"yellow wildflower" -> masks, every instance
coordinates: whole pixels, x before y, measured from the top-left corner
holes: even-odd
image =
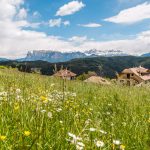
[[[112,144],[112,149],[115,150],[115,144]]]
[[[47,98],[43,96],[40,97],[43,102],[46,103],[48,102]]]
[[[14,110],[18,110],[19,108],[19,104],[17,103],[15,103],[14,108]]]
[[[6,140],[6,136],[2,135],[0,137],[0,141],[2,141]]]
[[[148,120],[149,124],[150,122],[150,117]]]
[[[120,149],[123,150],[125,150],[125,146],[124,145],[120,145]]]
[[[27,136],[28,136],[32,133],[29,131],[24,131],[24,135]]]

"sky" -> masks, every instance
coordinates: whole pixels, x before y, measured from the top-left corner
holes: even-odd
[[[0,57],[11,58],[17,58],[24,57],[28,51],[37,50],[49,50],[66,52],[73,51],[81,51],[81,52],[92,49],[102,50],[104,51],[113,49],[117,50],[121,50],[126,53],[130,54],[137,55],[150,52],[150,0],[0,0]]]

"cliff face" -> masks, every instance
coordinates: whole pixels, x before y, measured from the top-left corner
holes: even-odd
[[[115,56],[126,56],[128,55],[119,50],[108,50],[104,51],[93,49],[92,50],[88,50],[83,52],[66,52],[52,51],[48,51],[44,50],[36,51],[38,50],[30,51],[28,52],[26,58],[21,59],[24,61],[35,61],[39,60],[51,62],[53,63],[54,62],[63,62],[71,60],[77,58],[93,57],[102,56],[108,57]]]
[[[28,53],[25,59],[28,61],[32,61],[41,60],[51,62],[61,62],[68,61],[75,58],[83,58],[87,56],[83,53],[79,52],[68,52],[70,53],[65,52],[65,53],[54,51],[34,51],[32,52],[28,52]]]

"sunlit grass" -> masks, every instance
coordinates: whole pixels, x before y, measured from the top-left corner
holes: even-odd
[[[14,70],[8,70],[0,70],[0,114],[1,118],[0,123],[0,150],[18,150],[35,149],[42,150],[40,149],[65,150],[83,149],[88,150],[94,149],[113,150],[122,149],[133,150],[150,150],[150,88],[124,87],[115,85],[107,86],[100,86],[77,81],[65,81],[46,76],[20,73]]]

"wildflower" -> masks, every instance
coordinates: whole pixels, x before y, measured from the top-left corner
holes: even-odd
[[[77,136],[69,132],[68,135],[73,138],[77,138],[75,137]]]
[[[5,141],[6,140],[6,136],[2,135],[0,137],[0,141]]]
[[[100,130],[100,133],[105,134],[106,134],[108,133],[103,130]]]
[[[150,117],[148,120],[149,124],[150,122]]]
[[[114,124],[112,123],[109,125],[114,126]]]
[[[92,132],[97,131],[95,130],[97,129],[93,128],[88,129]]]
[[[46,103],[48,102],[47,98],[43,96],[40,97],[43,102]]]
[[[112,106],[111,102],[110,104],[109,102],[108,106]]]
[[[16,103],[14,106],[14,110],[18,110],[19,108],[19,104]]]
[[[47,111],[45,110],[41,110],[41,113],[45,113]]]
[[[20,89],[16,89],[16,93],[19,94],[20,94],[21,90]]]
[[[95,141],[96,146],[99,147],[104,147],[104,145],[105,145],[103,141]]]
[[[113,140],[113,144],[118,145],[120,145],[120,141],[118,140]]]
[[[52,87],[56,85],[54,84],[49,85]]]
[[[124,145],[120,145],[120,149],[123,150],[125,150],[125,146]]]
[[[107,116],[108,115],[112,114],[110,112],[106,112]]]
[[[76,145],[76,150],[83,150],[83,147],[82,147],[78,145]]]
[[[24,135],[27,136],[28,136],[32,133],[29,131],[24,131]]]
[[[82,140],[83,139],[69,132],[68,134],[72,139],[73,140],[68,140],[73,144],[77,144],[77,142]]]
[[[112,150],[115,150],[115,144],[112,144]]]
[[[49,111],[47,115],[48,117],[49,118],[51,119],[52,117],[52,113],[50,112]]]
[[[76,147],[77,150],[83,150],[83,149],[85,145],[81,142],[77,142]]]
[[[62,124],[64,122],[62,121],[58,121]]]
[[[81,146],[79,147],[84,147],[85,145],[81,142],[77,142],[77,145]]]
[[[55,111],[60,112],[63,110],[60,108],[59,108]]]

